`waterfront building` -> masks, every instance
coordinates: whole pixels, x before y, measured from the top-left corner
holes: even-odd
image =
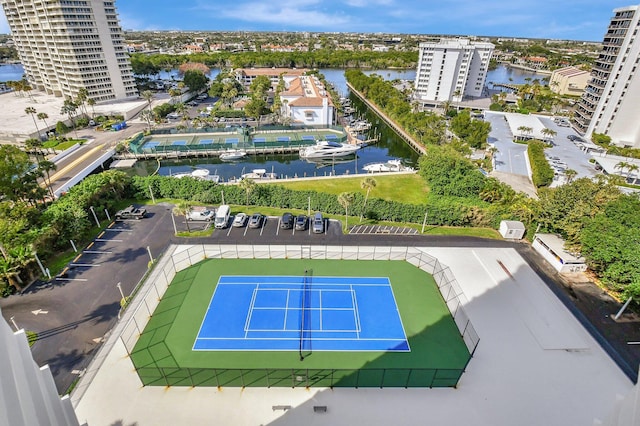
[[[554,70],[550,78],[549,83],[550,90],[560,95],[581,95],[583,92],[590,78],[590,73],[573,66],[570,66]]]
[[[117,101],[138,96],[127,48],[117,15],[114,1],[92,0],[55,0],[44,2],[40,0],[0,0],[2,4],[19,55],[27,78],[33,88],[60,97],[76,98],[81,89],[87,89],[88,97],[98,102]]]
[[[481,97],[491,56],[494,48],[494,44],[483,42],[476,42],[462,38],[460,39],[442,39],[438,42],[432,42],[420,43],[418,68],[414,85],[416,96],[420,100],[430,102],[461,101],[466,97]]]
[[[327,126],[335,124],[335,109],[331,97],[320,80],[314,75],[302,75],[289,80],[285,78],[285,85],[286,89],[279,94],[281,103],[281,113],[283,117],[288,117],[292,124],[313,125],[323,125]]]
[[[615,9],[602,43],[602,49],[591,71],[591,78],[576,108],[573,123],[577,130],[589,138],[594,133],[609,135],[615,145],[640,148],[640,120],[638,120],[638,111],[637,100],[640,95],[640,73],[637,69],[640,58],[640,40],[637,33],[640,22],[640,6],[636,5]]]
[[[260,76],[265,76],[269,78],[274,89],[279,83],[280,76],[282,76],[286,84],[289,84],[294,78],[302,76],[309,70],[305,69],[276,68],[251,68],[247,69],[238,69],[234,70],[234,74],[237,81],[244,86],[247,90],[253,81]]]

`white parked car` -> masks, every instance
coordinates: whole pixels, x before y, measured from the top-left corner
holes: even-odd
[[[233,228],[234,227],[242,227],[246,225],[248,219],[248,215],[244,213],[240,213],[236,214],[232,223]]]

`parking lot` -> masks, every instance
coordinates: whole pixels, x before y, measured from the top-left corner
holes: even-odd
[[[241,227],[228,226],[227,228],[214,230],[213,238],[226,238],[240,242],[244,239],[251,240],[262,237],[272,239],[274,236],[283,242],[297,242],[317,238],[319,241],[328,235],[342,234],[341,225],[339,221],[324,218],[324,232],[316,234],[312,230],[308,220],[305,230],[296,230],[295,227],[288,229],[281,228],[281,216],[267,216],[258,228],[250,228],[248,221]],[[231,216],[229,223],[231,224],[235,216]]]
[[[38,333],[38,340],[31,349],[37,365],[49,364],[58,389],[61,395],[76,377],[82,374],[93,352],[103,341],[103,337],[117,320],[122,294],[128,297],[147,270],[151,254],[154,258],[160,255],[173,235],[170,217],[171,206],[165,205],[147,206],[148,216],[144,219],[112,222],[91,242],[83,247],[77,245],[78,253],[63,271],[50,281],[38,282],[28,288],[23,294],[0,300],[4,316],[12,317],[20,327]]]

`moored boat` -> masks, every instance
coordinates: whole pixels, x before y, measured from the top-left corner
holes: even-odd
[[[415,171],[412,167],[406,166],[402,164],[401,160],[397,159],[393,159],[386,162],[382,162],[372,163],[363,166],[363,170],[371,173],[382,172],[410,172]]]
[[[306,147],[300,150],[299,154],[301,158],[310,159],[341,157],[354,154],[361,146],[331,141],[322,140],[324,141],[319,141],[314,145]]]
[[[232,150],[221,153],[219,158],[223,161],[235,161],[241,159],[247,155],[248,154],[244,151],[238,150]]]

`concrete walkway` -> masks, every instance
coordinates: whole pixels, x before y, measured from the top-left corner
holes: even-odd
[[[597,419],[605,419],[614,408],[617,396],[625,396],[632,388],[632,384],[570,313],[564,307],[513,248],[430,248],[424,250],[450,266],[462,289],[465,308],[480,338],[479,346],[457,389],[358,389],[220,388],[142,387],[123,346],[116,335],[110,337],[115,345],[76,407],[79,420],[94,426],[120,424],[155,425],[195,424],[262,425],[344,425],[363,424],[370,425],[409,424],[510,426],[515,425],[590,425]]]

